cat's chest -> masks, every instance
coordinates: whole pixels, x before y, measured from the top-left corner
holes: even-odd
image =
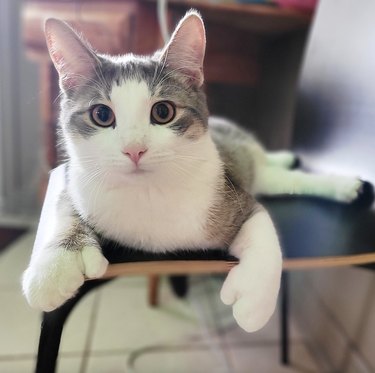
[[[206,229],[207,221],[214,197],[214,190],[208,186],[196,188],[189,186],[182,186],[178,189],[169,188],[141,187],[143,188],[125,187],[107,191],[99,196],[89,191],[76,190],[75,200],[79,203],[81,214],[87,218],[103,234],[124,244],[152,251],[161,251],[182,248],[196,248],[209,247],[216,244],[208,241]]]

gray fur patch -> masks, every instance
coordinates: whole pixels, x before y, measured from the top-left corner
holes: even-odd
[[[95,234],[91,228],[79,217],[75,211],[70,198],[66,191],[61,194],[61,195],[57,203],[58,205],[57,207],[63,214],[70,215],[73,221],[69,229],[64,235],[63,237],[57,237],[57,241],[52,245],[55,247],[62,247],[66,249],[71,251],[82,250],[86,246],[90,246],[99,247]]]
[[[249,193],[252,189],[255,178],[255,159],[263,151],[259,143],[255,139],[252,134],[242,129],[231,122],[218,118],[210,118],[209,123],[209,128],[211,136],[219,152],[221,158],[226,167],[230,179],[237,185]]]
[[[82,250],[86,246],[90,246],[99,247],[98,243],[92,236],[92,231],[82,222],[77,220],[70,228],[68,235],[59,241],[59,247],[63,247],[69,250]]]
[[[231,180],[227,171],[225,177],[225,183],[218,188],[217,192],[217,198],[213,206],[211,206],[205,229],[207,233],[207,238],[215,242],[224,242],[227,247],[229,247],[245,221],[257,211],[259,206],[255,198],[246,192]]]
[[[74,134],[78,134],[85,138],[87,138],[95,134],[99,129],[98,127],[94,127],[91,123],[89,123],[91,120],[87,111],[84,112],[80,111],[81,112],[76,112],[71,115],[70,119],[70,123],[75,124],[70,126],[70,131]]]

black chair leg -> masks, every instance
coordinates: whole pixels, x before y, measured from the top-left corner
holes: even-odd
[[[88,281],[81,287],[76,296],[68,301],[59,308],[51,312],[43,313],[42,319],[41,330],[35,373],[55,373],[57,359],[62,332],[64,324],[70,313],[83,296],[95,288],[109,281],[110,280],[96,280],[94,281]]]
[[[288,290],[289,290],[288,283],[289,279],[289,275],[287,272],[283,272],[281,283],[281,288],[280,321],[281,339],[280,344],[281,342],[281,363],[284,365],[289,365],[289,294]]]
[[[189,289],[188,276],[184,275],[172,275],[174,276],[169,276],[169,281],[174,294],[178,297],[182,298],[186,297],[187,294]]]

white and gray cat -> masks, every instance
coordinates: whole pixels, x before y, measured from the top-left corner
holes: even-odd
[[[205,47],[205,31],[201,16],[192,10],[179,23],[165,48],[148,57],[130,55],[118,56],[98,55],[64,22],[52,19],[47,21],[45,31],[50,55],[59,74],[62,93],[60,123],[67,155],[67,186],[54,209],[48,240],[40,247],[34,247],[30,263],[23,277],[23,291],[30,305],[45,311],[52,311],[73,296],[86,278],[100,278],[109,264],[100,251],[97,234],[138,249],[153,252],[168,252],[180,249],[196,250],[223,247],[239,259],[239,264],[229,272],[220,293],[223,303],[233,306],[233,314],[239,325],[248,332],[258,330],[268,321],[275,308],[281,278],[282,260],[278,237],[267,211],[254,199],[254,195],[304,194],[321,196],[347,202],[356,198],[362,183],[353,178],[310,175],[289,169],[295,160],[294,154],[286,152],[268,154],[251,135],[233,124],[218,118],[209,118],[205,95],[202,90]]]

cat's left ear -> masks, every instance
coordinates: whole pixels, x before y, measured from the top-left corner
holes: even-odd
[[[205,52],[206,42],[205,30],[202,18],[197,11],[190,10],[179,23],[174,31],[170,40],[164,49],[161,57],[171,69],[175,69],[186,75],[193,85],[201,86],[204,80],[203,69],[203,64]]]
[[[50,55],[55,67],[59,74],[61,88],[67,90],[82,85],[86,84],[92,79],[99,64],[101,63],[89,45],[65,22],[55,19],[48,19],[45,24],[45,33],[47,45]]]

